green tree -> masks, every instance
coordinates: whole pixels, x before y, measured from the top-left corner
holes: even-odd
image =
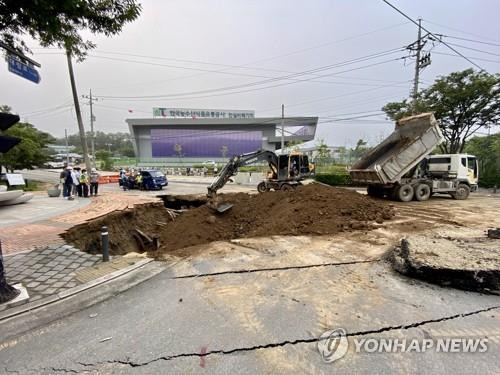
[[[8,170],[12,171],[16,169],[32,169],[35,167],[41,167],[49,161],[51,155],[46,146],[54,140],[50,134],[40,131],[31,124],[27,123],[19,123],[2,133],[2,134],[21,138],[21,142],[16,146],[1,156],[0,157],[0,171],[2,166],[5,166]]]
[[[482,72],[475,72],[472,68],[460,72],[456,72],[438,78],[434,84],[420,92],[415,109],[416,113],[433,112],[439,123],[446,142],[441,145],[441,150],[445,153],[462,153],[468,139],[481,129],[497,126],[500,119],[500,74],[492,75]],[[405,100],[401,102],[388,103],[382,109],[390,119],[397,120],[412,113],[411,101]]]
[[[320,139],[316,145],[317,151],[316,149],[318,158],[323,159],[330,158],[331,154],[331,150],[328,147],[324,140],[325,139]]]
[[[354,159],[356,160],[363,156],[363,155],[371,148],[367,147],[367,141],[363,140],[364,139],[359,139],[357,142],[356,147],[353,149],[352,150],[351,154]]]
[[[104,150],[100,150],[96,152],[96,159],[101,162],[100,163],[100,168],[101,170],[110,171],[113,169],[113,160],[111,159],[111,155],[109,151]]]
[[[94,43],[88,40],[84,40],[80,32],[87,30],[94,34],[102,34],[109,36],[118,34],[126,23],[131,22],[139,16],[141,11],[141,5],[135,0],[40,0],[33,1],[17,0],[5,0],[0,2],[0,40],[13,48],[23,52],[31,52],[21,38],[26,35],[38,40],[43,47],[54,46],[67,49],[80,60],[84,58],[87,51],[95,47]]]
[[[467,152],[476,156],[479,162],[479,182],[481,186],[487,187],[500,186],[500,132],[489,136],[479,137],[475,137],[469,140],[465,148]]]

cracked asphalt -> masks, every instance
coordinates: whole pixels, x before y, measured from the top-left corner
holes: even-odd
[[[81,373],[108,374],[209,373],[258,373],[285,372],[306,373],[416,372],[499,373],[500,364],[500,297],[441,287],[410,279],[396,273],[381,258],[383,245],[366,245],[370,251],[345,250],[352,239],[344,238],[273,237],[268,239],[252,239],[207,245],[203,256],[192,256],[173,263],[156,277],[122,294],[49,325],[12,339],[3,340],[0,346],[0,360],[6,373],[34,374]],[[488,339],[488,352],[481,353],[355,353],[352,341],[355,337],[376,338],[415,338],[464,337]],[[334,363],[323,362],[316,348],[318,339],[324,331],[340,327],[346,329],[351,344],[345,357]],[[227,257],[228,251],[233,251],[233,256]]]

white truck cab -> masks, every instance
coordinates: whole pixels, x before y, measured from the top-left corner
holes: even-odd
[[[430,155],[422,162],[421,169],[423,166],[423,174],[432,183],[431,188],[431,193],[448,193],[457,199],[466,199],[471,191],[476,191],[478,186],[478,164],[475,156],[467,154],[442,154],[438,155]]]
[[[440,155],[430,155],[427,160],[428,160],[427,170],[429,175],[442,177],[446,176],[452,179],[456,179],[460,182],[465,183],[471,187],[471,191],[477,190],[478,178],[478,166],[476,157],[474,155],[464,154],[442,154]]]

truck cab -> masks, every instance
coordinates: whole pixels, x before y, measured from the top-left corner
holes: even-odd
[[[474,155],[464,154],[444,154],[440,155],[430,155],[427,159],[427,174],[431,177],[455,179],[459,182],[467,184],[471,188],[471,192],[477,190],[478,180],[478,165],[476,157]]]

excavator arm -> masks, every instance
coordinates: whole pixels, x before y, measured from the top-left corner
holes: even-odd
[[[218,190],[222,188],[229,180],[234,175],[235,175],[240,167],[252,164],[261,161],[267,161],[271,167],[277,170],[278,162],[278,157],[274,152],[265,150],[259,150],[257,151],[232,157],[224,167],[213,182],[208,188],[208,197],[211,198],[215,196]]]

